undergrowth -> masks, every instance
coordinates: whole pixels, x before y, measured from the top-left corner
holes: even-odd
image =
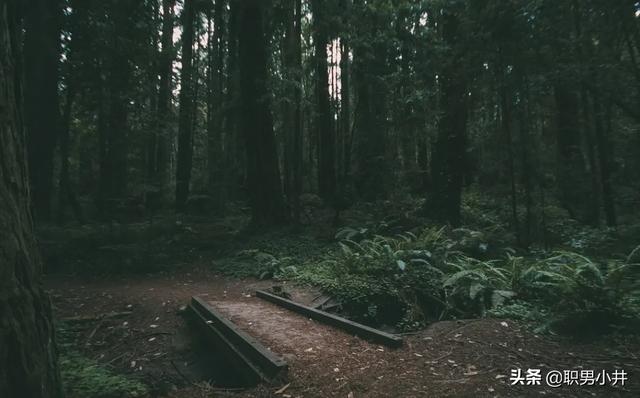
[[[148,396],[148,390],[144,384],[137,380],[113,372],[96,361],[86,357],[75,348],[71,334],[64,323],[59,323],[57,327],[58,347],[60,351],[59,365],[63,384],[67,397],[90,398],[130,398]]]
[[[406,233],[391,237],[375,236],[357,241],[348,238],[363,234],[340,231],[339,249],[327,252],[320,260],[296,265],[288,258],[277,259],[273,256],[263,263],[264,276],[288,279],[318,286],[342,304],[342,310],[357,320],[372,324],[391,324],[403,330],[417,329],[434,320],[491,316],[516,318],[537,322],[542,330],[584,334],[597,334],[615,331],[627,332],[636,329],[640,319],[640,246],[625,258],[600,261],[569,251],[560,251],[533,257],[517,256],[514,250],[506,249],[495,259],[481,259],[471,254],[480,252],[488,245],[474,231],[428,228],[417,234]]]

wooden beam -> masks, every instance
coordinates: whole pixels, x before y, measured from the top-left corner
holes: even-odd
[[[349,320],[330,313],[309,307],[258,289],[256,296],[308,317],[335,327],[342,329],[359,337],[369,340],[394,348],[402,346],[402,338]]]
[[[189,307],[205,337],[213,344],[215,349],[220,352],[230,361],[229,365],[236,368],[247,384],[254,385],[261,381],[270,382],[284,377],[288,369],[287,363],[264,347],[261,343],[240,329],[234,324],[223,316],[204,300],[198,297],[192,297]]]

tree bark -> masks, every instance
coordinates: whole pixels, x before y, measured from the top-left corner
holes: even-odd
[[[438,132],[431,160],[432,164],[432,184],[430,192],[425,203],[425,213],[437,220],[447,222],[454,226],[459,226],[461,222],[460,210],[464,170],[466,162],[466,135],[468,112],[468,92],[464,68],[462,64],[462,55],[454,49],[449,66],[439,74],[441,85],[440,90],[440,99],[443,113],[438,125]],[[444,42],[453,47],[459,37],[459,22],[457,17],[450,13],[445,13],[443,17],[442,26]]]
[[[611,179],[611,160],[612,156],[611,151],[611,145],[609,137],[610,131],[610,122],[611,114],[609,105],[603,110],[598,98],[593,97],[593,105],[595,124],[595,130],[597,146],[597,154],[600,165],[600,173],[602,188],[602,196],[606,222],[608,227],[616,227],[617,221],[613,187]]]
[[[584,221],[586,212],[585,199],[589,194],[589,190],[584,188],[589,186],[583,162],[583,158],[581,150],[581,135],[579,121],[579,102],[578,93],[570,87],[568,83],[558,82],[554,88],[556,103],[556,135],[559,158],[558,163],[558,178],[562,204],[567,210],[572,218]]]
[[[262,0],[246,0],[241,3],[238,40],[240,85],[240,127],[245,139],[247,171],[247,180],[253,224],[259,226],[282,223],[286,218],[275,137],[267,87],[267,39],[264,32],[264,5]]]
[[[182,18],[183,24],[182,47],[182,55],[181,86],[179,98],[180,105],[178,125],[178,147],[176,177],[176,210],[180,212],[184,210],[189,194],[189,190],[192,168],[193,144],[192,118],[193,116],[193,95],[192,68],[195,12],[193,0],[185,0]]]
[[[313,37],[315,52],[314,58],[315,72],[315,93],[317,108],[315,125],[318,142],[318,186],[320,196],[325,199],[332,199],[336,188],[335,153],[335,132],[333,128],[330,101],[327,55],[328,38],[325,11],[326,4],[318,0],[313,0],[311,4],[313,13]]]
[[[208,14],[209,23],[208,30],[208,45],[207,108],[207,166],[209,191],[216,197],[217,207],[223,208],[226,198],[223,168],[224,170],[223,120],[222,105],[223,107],[224,59],[224,18],[225,2],[221,0],[216,0],[212,16],[209,9]]]
[[[171,98],[172,64],[175,57],[173,46],[174,15],[173,10],[176,0],[162,0],[163,13],[162,24],[161,47],[158,64],[158,72],[159,80],[157,104],[156,129],[152,134],[152,142],[149,149],[148,178],[158,191],[158,199],[163,199],[169,178],[169,140],[171,135],[169,125],[171,114]]]
[[[20,56],[20,32],[17,21],[17,5],[15,1],[0,2],[0,397],[58,398],[63,396],[57,361],[57,354],[49,300],[41,286],[41,262],[34,237],[29,202],[28,174],[26,165],[25,140],[22,112]]]
[[[27,133],[27,146],[34,213],[36,220],[48,221],[51,217],[51,203],[53,187],[53,156],[59,132],[60,123],[58,89],[58,74],[60,55],[60,39],[61,7],[57,0],[32,0],[23,8],[26,10],[25,19],[24,55],[25,59],[25,125]]]

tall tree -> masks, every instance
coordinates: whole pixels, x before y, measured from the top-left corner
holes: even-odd
[[[155,129],[152,133],[151,140],[148,150],[147,176],[150,182],[155,185],[161,197],[168,182],[169,162],[169,151],[171,100],[172,64],[175,56],[173,43],[174,11],[175,0],[162,0],[162,25],[161,48],[159,56],[157,72],[159,79],[156,124]]]
[[[266,6],[262,0],[243,0],[239,11],[238,54],[240,85],[240,127],[245,139],[247,171],[247,180],[253,223],[257,225],[264,225],[280,223],[286,219],[286,215],[282,191],[277,150],[267,86],[268,71],[267,42],[264,26],[264,15]]]
[[[226,192],[224,181],[224,167],[223,122],[223,114],[222,110],[224,90],[224,59],[225,51],[224,40],[225,24],[224,26],[226,5],[224,0],[216,0],[214,6],[207,9],[208,23],[208,30],[207,34],[208,40],[207,56],[208,60],[207,75],[207,169],[209,190],[216,196],[218,206],[222,206],[225,202]]]
[[[329,37],[328,33],[327,6],[326,2],[318,0],[311,0],[313,15],[313,39],[315,51],[314,55],[315,75],[315,95],[317,107],[315,125],[318,142],[318,184],[320,196],[326,199],[332,198],[335,193],[336,185],[335,155],[336,153],[335,134],[332,117],[329,88],[327,53],[327,49]]]
[[[25,8],[25,19],[24,55],[25,59],[25,123],[27,131],[27,141],[30,176],[35,217],[45,221],[50,219],[53,181],[53,157],[60,124],[58,89],[58,77],[60,53],[61,4],[55,0],[31,0]]]
[[[28,174],[26,165],[21,93],[20,30],[17,18],[17,10],[22,5],[14,1],[2,0],[0,4],[0,397],[58,398],[63,396],[58,366],[50,304],[40,283],[41,263],[34,237],[29,202]]]
[[[426,213],[439,220],[458,226],[461,222],[460,212],[464,170],[466,162],[466,148],[467,141],[466,134],[468,114],[468,99],[467,78],[464,66],[464,55],[459,44],[463,36],[461,32],[460,19],[454,10],[443,10],[441,25],[443,42],[447,48],[446,60],[439,75],[440,86],[439,91],[442,114],[439,119],[437,136],[431,161],[432,177],[432,185],[425,206]]]
[[[193,95],[194,91],[193,86],[193,46],[194,38],[195,6],[192,0],[185,0],[182,15],[183,30],[182,39],[182,54],[181,61],[182,65],[181,74],[181,85],[179,99],[180,104],[178,126],[178,147],[176,177],[176,210],[183,211],[189,195],[190,184],[192,168],[193,148],[193,108],[194,104]]]
[[[355,184],[359,194],[367,201],[386,197],[389,182],[388,145],[387,129],[388,125],[386,95],[387,91],[384,80],[388,64],[386,42],[383,32],[387,22],[383,3],[366,3],[360,0],[353,2],[354,18],[359,19],[354,32],[358,39],[352,41],[353,53],[353,60],[352,65],[354,88],[357,96],[355,114],[355,131],[354,144],[356,148],[356,169],[354,174]]]
[[[287,85],[287,94],[288,100],[284,104],[285,148],[284,175],[285,191],[294,221],[299,221],[300,209],[300,195],[302,191],[302,158],[303,154],[302,141],[303,137],[302,118],[302,56],[301,42],[302,38],[302,0],[288,0],[286,4],[286,12],[287,20],[285,30],[283,62],[284,74]]]

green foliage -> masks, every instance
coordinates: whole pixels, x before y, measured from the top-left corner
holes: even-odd
[[[75,349],[71,334],[64,323],[59,323],[57,327],[58,347],[60,351],[59,362],[62,381],[68,397],[96,398],[130,398],[146,396],[149,392],[146,386],[141,382],[123,375],[117,374],[95,361],[86,357]]]
[[[610,260],[601,265],[582,255],[569,252],[561,252],[549,258],[542,260],[537,269],[536,284],[545,287],[546,301],[555,316],[553,322],[560,329],[590,327],[603,331],[607,331],[614,327],[627,325],[640,318],[640,307],[637,302],[640,297],[640,263],[633,261],[638,249],[636,249],[624,260]]]
[[[539,259],[516,256],[510,248],[496,260],[479,260],[461,249],[470,250],[475,246],[462,243],[474,234],[468,231],[427,228],[419,234],[405,233],[392,238],[379,236],[357,242],[347,239],[339,243],[339,249],[328,253],[321,262],[308,263],[292,275],[292,279],[320,286],[342,303],[343,310],[361,320],[373,323],[392,323],[403,330],[419,328],[427,322],[436,319],[483,316],[509,317],[538,322],[547,321],[547,326],[559,330],[566,330],[565,324],[574,324],[596,331],[609,330],[612,325],[625,326],[640,318],[640,267],[637,261],[640,256],[640,248],[635,249],[625,260],[613,260],[600,264],[580,254],[569,252],[559,252]]]
[[[138,381],[130,379],[124,376],[116,374],[101,366],[96,362],[83,356],[77,352],[69,351],[61,354],[59,361],[63,383],[69,396],[74,396],[88,398],[141,397],[147,395],[148,391],[146,386]]]

